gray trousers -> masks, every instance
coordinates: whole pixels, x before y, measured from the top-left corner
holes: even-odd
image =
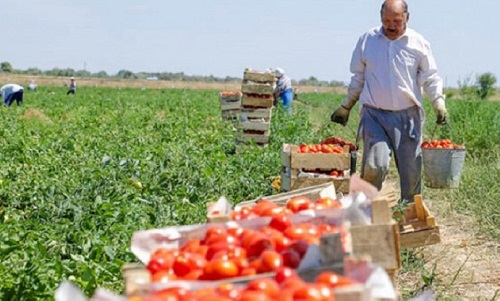
[[[423,113],[419,107],[415,106],[405,110],[397,111],[389,111],[378,109],[364,105],[361,112],[360,133],[363,140],[363,155],[361,171],[361,177],[375,186],[380,190],[388,172],[391,154],[393,153],[400,180],[401,192],[401,200],[413,202],[413,196],[417,194],[421,194],[421,181],[422,159],[421,143],[422,137],[422,127],[424,120]]]

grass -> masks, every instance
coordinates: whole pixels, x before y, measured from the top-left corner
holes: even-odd
[[[42,87],[35,93],[26,93],[25,107],[0,108],[0,300],[46,300],[52,298],[57,285],[70,277],[89,296],[99,286],[118,292],[124,291],[120,271],[123,263],[136,261],[129,249],[131,234],[137,230],[204,222],[205,202],[217,200],[222,194],[235,203],[272,193],[271,180],[281,172],[279,153],[283,143],[317,143],[328,136],[337,136],[353,141],[355,132],[329,123],[329,115],[342,99],[341,95],[303,93],[294,105],[295,115],[289,116],[280,109],[274,110],[270,145],[265,148],[250,146],[241,154],[235,155],[235,130],[232,124],[221,120],[218,102],[218,91],[175,89],[102,88],[80,87],[75,96],[65,96],[65,87]],[[467,157],[460,189],[452,191],[424,191],[430,196],[450,203],[450,209],[476,216],[483,232],[499,240],[498,189],[495,185],[495,175],[499,175],[500,133],[498,102],[450,101],[448,105],[452,118],[453,135],[463,140],[467,148]],[[357,115],[353,112],[350,123],[352,129],[358,123]],[[427,136],[432,130],[432,122],[427,122],[425,130]],[[436,134],[446,138],[450,133],[444,129]],[[418,262],[410,257],[408,262]]]

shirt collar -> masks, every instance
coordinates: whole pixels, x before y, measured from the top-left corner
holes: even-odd
[[[377,34],[380,38],[381,37],[388,39],[385,35],[384,32],[383,26],[380,26],[378,29]],[[409,29],[408,26],[402,36],[399,37],[396,41],[401,39],[405,37],[408,38],[409,36]]]

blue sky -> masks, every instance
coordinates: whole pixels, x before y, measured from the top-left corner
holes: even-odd
[[[244,68],[264,69],[270,67],[281,67],[294,79],[299,80],[313,76],[321,80],[334,80],[348,82],[350,77],[349,64],[351,53],[359,36],[369,28],[380,25],[379,11],[382,0],[277,0],[273,1],[255,0],[250,1],[232,0],[88,0],[0,0],[0,12],[2,27],[2,42],[0,48],[0,62],[9,61],[17,70],[35,67],[45,70],[60,68],[86,69],[92,72],[105,71],[112,75],[123,69],[139,72],[183,72],[189,75],[242,76]],[[410,15],[409,26],[423,34],[429,41],[446,86],[457,86],[458,82],[485,72],[491,72],[500,78],[500,62],[497,58],[500,47],[500,22],[496,15],[500,8],[500,0],[459,1],[455,0],[408,0]]]

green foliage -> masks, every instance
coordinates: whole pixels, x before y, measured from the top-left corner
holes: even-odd
[[[470,76],[463,80],[459,81],[459,93],[463,99],[471,100],[478,99],[485,100],[492,95],[495,94],[495,90],[496,78],[493,74],[488,72],[477,76],[475,83],[474,84]]]
[[[232,123],[221,121],[217,91],[126,89],[80,87],[77,94],[67,97],[65,87],[39,87],[38,92],[25,96],[25,106],[0,109],[0,276],[0,300],[51,300],[57,286],[64,280],[70,278],[90,296],[98,286],[118,292],[124,290],[120,270],[123,263],[137,261],[129,249],[132,233],[137,230],[204,222],[205,204],[225,195],[233,204],[272,193],[271,179],[280,174],[281,164],[279,155],[283,143],[318,142],[329,136],[337,136],[353,141],[359,119],[356,106],[352,111],[348,128],[329,123],[330,114],[341,102],[343,95],[314,94],[302,93],[300,102],[294,102],[294,114],[290,117],[281,107],[273,111],[271,141],[267,148],[249,144],[241,153],[235,154],[235,129]],[[500,196],[496,175],[500,174],[499,103],[475,101],[448,101],[448,108],[451,117],[452,133],[445,127],[435,132],[436,137],[452,136],[454,140],[463,141],[467,148],[467,157],[460,189],[452,191],[424,191],[429,197],[454,204],[453,209],[477,215],[482,229],[496,239],[500,238],[497,200]],[[424,129],[426,137],[435,129],[431,112]],[[434,283],[433,273],[426,275],[427,282]],[[427,101],[425,111],[432,112]]]
[[[14,70],[12,66],[9,62],[3,62],[1,63],[0,64],[0,70],[3,72],[10,73],[14,71]]]
[[[496,77],[491,73],[485,73],[483,74],[482,74],[477,77],[478,89],[478,93],[480,98],[484,100],[495,93],[495,91]]]

